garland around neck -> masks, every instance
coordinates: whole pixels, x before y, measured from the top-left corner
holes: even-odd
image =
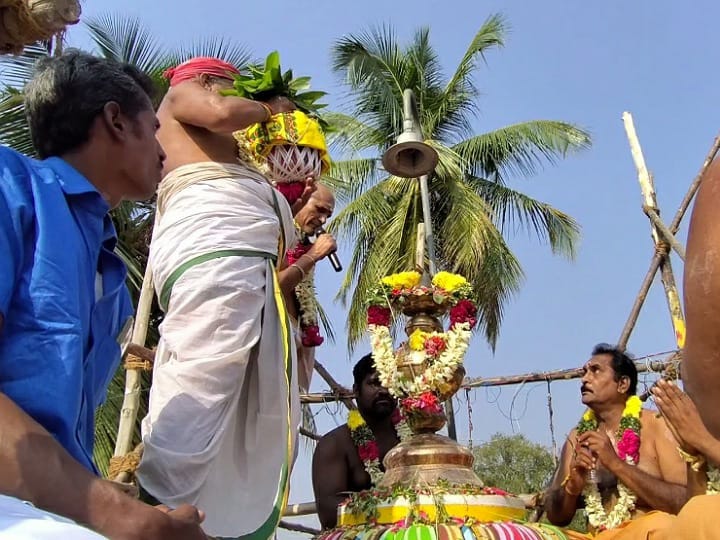
[[[585,510],[589,523],[597,530],[612,529],[631,519],[637,497],[627,486],[618,480],[617,487],[619,497],[613,508],[608,513],[603,506],[602,499],[597,484],[589,481],[582,492],[585,499]],[[618,440],[617,447],[618,456],[630,465],[635,465],[639,462],[640,434],[641,429],[640,416],[642,408],[642,401],[636,396],[631,396],[626,401],[617,435]],[[589,408],[584,414],[577,427],[578,435],[588,431],[598,430],[598,421],[593,411]]]
[[[353,442],[363,463],[365,470],[370,476],[372,485],[375,486],[382,480],[384,473],[380,466],[380,459],[379,448],[372,431],[365,421],[361,414],[356,410],[349,411],[347,423]],[[396,433],[402,443],[411,437],[412,433],[404,418],[398,409],[394,410],[392,418],[393,425]]]

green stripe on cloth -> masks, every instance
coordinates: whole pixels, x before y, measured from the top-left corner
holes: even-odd
[[[236,256],[261,258],[273,260],[273,264],[277,262],[277,256],[267,252],[257,250],[243,249],[229,249],[211,252],[200,255],[188,260],[176,268],[170,275],[163,286],[159,299],[159,306],[165,311],[167,311],[170,296],[174,285],[181,276],[189,269],[195,266],[214,259]]]

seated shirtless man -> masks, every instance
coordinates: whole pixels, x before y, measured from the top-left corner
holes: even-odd
[[[668,514],[677,513],[686,500],[686,479],[685,466],[676,449],[677,443],[663,421],[652,411],[642,409],[640,415],[640,435],[639,460],[636,467],[618,456],[619,431],[626,403],[636,393],[637,371],[631,359],[617,348],[607,345],[599,345],[594,348],[591,359],[584,365],[581,389],[582,401],[594,415],[596,427],[579,435],[576,428],[571,432],[563,448],[560,464],[546,498],[547,517],[555,525],[568,525],[576,511],[587,500],[591,487],[591,472],[594,468],[603,507],[594,511],[586,506],[601,521],[617,512],[629,511],[629,518],[616,524],[611,521],[591,527],[602,531],[596,538],[603,540],[614,539],[646,539],[650,533],[666,527],[672,518]],[[634,509],[625,504],[617,492],[620,483],[637,497]]]
[[[353,441],[350,429],[346,423],[324,435],[318,443],[313,457],[312,474],[313,485],[319,518],[323,529],[331,529],[337,525],[337,507],[346,497],[348,492],[356,492],[371,488],[373,484],[370,475],[366,470]],[[381,465],[386,453],[400,442],[395,426],[397,416],[396,402],[385,388],[381,386],[372,356],[367,354],[353,368],[354,388],[357,397],[356,401],[359,413],[372,432],[379,448],[379,458]]]

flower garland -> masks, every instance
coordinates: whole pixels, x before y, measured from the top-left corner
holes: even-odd
[[[380,467],[379,450],[374,434],[365,421],[361,414],[356,410],[350,410],[348,416],[347,424],[354,444],[357,449],[359,457],[363,462],[365,470],[370,476],[373,485],[377,485],[382,478],[384,474]],[[391,419],[397,435],[401,442],[407,440],[412,434],[404,418],[398,409],[395,409]]]
[[[305,273],[305,275],[295,288],[295,292],[299,306],[299,319],[301,334],[302,345],[306,347],[317,347],[323,343],[324,339],[320,334],[318,322],[318,314],[316,294],[314,282],[314,268]],[[294,248],[287,251],[286,257],[289,266],[297,262],[302,256],[308,252],[311,246],[300,242]]]
[[[458,368],[462,363],[472,335],[471,330],[477,322],[477,307],[470,299],[473,290],[463,276],[446,272],[439,272],[432,278],[431,287],[420,285],[421,275],[417,272],[402,272],[382,278],[379,285],[371,292],[367,315],[373,357],[381,384],[398,399],[405,414],[438,414],[442,412],[438,396],[448,390]],[[400,308],[409,301],[412,297],[431,297],[434,303],[444,308],[449,307],[450,329],[445,332],[426,332],[416,329],[396,353],[390,331],[393,308]],[[417,367],[419,372],[410,377],[398,370],[398,353],[404,357],[405,362]]]
[[[712,465],[708,464],[707,469],[707,482],[706,495],[716,495],[720,494],[720,469]]]
[[[619,498],[609,514],[605,511],[597,484],[591,482],[586,484],[583,493],[585,500],[585,509],[590,525],[599,530],[612,529],[631,519],[631,513],[634,509],[637,496],[626,486],[622,482],[618,482],[617,486]],[[618,457],[631,465],[635,465],[639,462],[640,436],[640,415],[642,408],[642,401],[636,396],[632,396],[626,401],[617,435],[618,439],[617,448]],[[578,435],[598,428],[598,421],[593,411],[589,408],[584,414],[577,427]]]

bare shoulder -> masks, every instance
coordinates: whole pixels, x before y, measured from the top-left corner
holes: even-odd
[[[675,443],[675,440],[665,421],[658,412],[650,409],[643,408],[641,415],[641,422],[642,438],[652,438],[658,442],[668,441]]]
[[[315,455],[320,454],[329,457],[335,455],[341,455],[346,453],[352,444],[352,440],[350,434],[347,424],[344,424],[332,430],[321,437],[315,451]]]

